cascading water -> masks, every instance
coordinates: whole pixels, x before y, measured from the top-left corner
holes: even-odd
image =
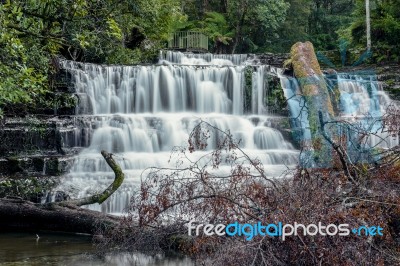
[[[245,75],[244,70],[246,63],[246,55],[235,55],[187,54],[169,52],[161,55],[160,64],[151,66],[105,66],[64,61],[60,64],[71,74],[80,103],[77,109],[80,129],[74,131],[78,136],[65,135],[70,145],[75,139],[76,145],[87,147],[76,157],[69,174],[65,178],[61,187],[74,197],[82,197],[104,189],[113,181],[113,174],[100,154],[101,149],[112,153],[127,175],[122,187],[103,204],[90,206],[91,209],[112,213],[121,213],[127,206],[134,189],[138,187],[142,175],[145,169],[151,167],[170,168],[175,166],[174,162],[169,162],[172,147],[186,145],[191,131],[202,119],[224,131],[230,131],[236,139],[241,139],[241,147],[252,158],[259,158],[269,176],[278,177],[288,166],[297,164],[299,154],[278,130],[270,127],[270,118],[265,115],[267,111],[263,104],[265,95],[264,74],[268,72],[276,75],[278,69],[267,66],[254,66],[252,106],[248,109],[250,113],[246,113],[244,106]],[[197,152],[189,155],[194,160],[200,159],[206,152]],[[211,139],[208,146],[210,150],[216,147],[217,143],[216,139]],[[223,166],[218,170],[225,173],[229,171],[229,166]]]
[[[340,73],[337,76],[338,87],[340,92],[340,106],[343,117],[352,122],[356,122],[365,130],[373,133],[368,140],[367,144],[367,148],[391,148],[399,144],[399,135],[395,136],[382,131],[383,124],[380,120],[385,113],[387,109],[391,104],[396,105],[382,89],[380,84],[376,79],[376,75],[372,72],[368,71],[354,74]]]
[[[248,54],[213,54],[209,53],[205,54],[200,54],[186,53],[167,51],[160,51],[160,56],[161,62],[180,64],[187,65],[242,65],[247,63],[248,58]]]
[[[391,105],[397,106],[382,89],[373,72],[367,70],[366,72],[350,73],[341,73],[325,76],[329,89],[334,90],[336,86],[340,94],[339,105],[338,107],[340,111],[339,117],[333,118],[341,122],[337,123],[339,132],[345,135],[348,140],[347,147],[347,152],[353,162],[373,162],[378,158],[373,155],[373,150],[377,148],[382,149],[392,148],[399,144],[399,136],[390,134],[384,131],[381,119],[385,115],[387,108]],[[292,135],[296,141],[306,143],[311,141],[311,133],[308,118],[308,108],[296,78],[285,76],[280,74],[281,86],[286,97],[290,114],[290,120],[293,133]],[[309,167],[313,165],[306,152],[301,154],[300,163]],[[360,141],[360,140],[364,133],[369,134],[367,139]],[[346,123],[350,123],[350,127],[346,126]]]
[[[173,147],[186,145],[191,131],[202,119],[224,131],[230,131],[235,138],[241,140],[241,148],[251,157],[260,159],[268,176],[277,177],[290,165],[295,165],[298,161],[299,154],[277,129],[271,128],[271,121],[265,101],[268,90],[265,80],[266,75],[278,76],[288,104],[293,137],[298,141],[311,141],[311,136],[308,119],[307,107],[296,79],[282,75],[282,70],[266,65],[253,65],[254,59],[244,55],[219,55],[182,53],[169,51],[160,53],[160,64],[149,66],[105,66],[62,61],[62,67],[71,74],[75,89],[80,101],[75,118],[75,127],[60,131],[65,147],[84,147],[83,151],[76,157],[69,174],[65,176],[61,189],[74,197],[82,197],[101,191],[111,183],[114,175],[100,154],[101,149],[112,153],[126,175],[126,180],[120,189],[102,205],[93,205],[88,208],[110,213],[121,213],[127,206],[132,195],[149,167],[174,168],[176,163],[169,160]],[[340,92],[340,104],[341,118],[352,123],[360,122],[366,127],[371,124],[371,119],[380,119],[391,102],[388,96],[382,91],[373,75],[347,74],[339,74],[334,76],[333,86],[337,86]],[[381,124],[375,123],[377,134],[371,137],[367,147],[389,148],[399,144],[399,138],[378,131]],[[246,82],[245,72],[246,66],[252,69],[251,84],[251,99],[245,99]],[[192,161],[199,160],[207,152],[198,152],[188,155]],[[218,170],[220,174],[229,174],[229,166],[225,165]],[[216,148],[217,140],[213,137],[209,142],[208,149]]]
[[[293,131],[297,132],[297,136],[305,140],[311,140],[311,133],[309,127],[308,114],[304,97],[302,97],[302,93],[299,85],[296,79],[280,75],[281,86],[283,90],[285,97],[287,100],[289,110],[291,126]],[[297,139],[298,141],[301,139]]]

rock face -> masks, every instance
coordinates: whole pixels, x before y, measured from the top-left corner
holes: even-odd
[[[400,101],[400,65],[396,64],[391,64],[389,65],[381,66],[377,66],[375,67],[378,81],[382,82],[383,88],[388,93],[392,99],[399,101]]]
[[[75,130],[73,119],[70,116],[62,118],[53,116],[40,117],[34,116],[22,118],[9,118],[4,121],[0,129],[0,165],[0,176],[26,176],[30,175],[39,176],[43,175],[50,176],[55,176],[60,175],[66,172],[71,164],[72,156],[80,149],[73,149],[69,147],[68,138],[70,131]]]
[[[262,54],[254,55],[250,55],[250,57],[254,57],[254,63],[257,64],[265,64],[278,67],[282,67],[284,63],[284,61],[288,59],[290,56],[290,54],[278,54],[268,53],[264,53]]]

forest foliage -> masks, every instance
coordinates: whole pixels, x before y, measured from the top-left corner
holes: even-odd
[[[121,1],[107,0],[94,1],[90,0],[19,0],[13,1],[3,0],[0,5],[0,114],[9,107],[17,104],[28,105],[33,108],[40,106],[53,107],[57,101],[52,87],[51,74],[56,71],[54,59],[60,56],[77,61],[114,64],[134,64],[154,61],[160,49],[164,48],[169,38],[177,30],[198,30],[209,36],[211,52],[224,53],[243,53],[288,52],[292,44],[298,41],[311,41],[317,50],[325,50],[336,49],[342,39],[347,40],[351,47],[361,48],[365,47],[365,0],[278,0],[274,1],[258,0],[152,0]],[[372,44],[383,53],[389,53],[392,60],[399,61],[400,17],[400,7],[395,0],[371,0]]]

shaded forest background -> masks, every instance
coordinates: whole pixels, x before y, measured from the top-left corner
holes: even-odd
[[[67,107],[76,104],[73,99],[61,99],[54,93],[52,76],[57,70],[55,59],[59,56],[78,61],[113,64],[133,64],[154,62],[160,49],[164,48],[172,33],[182,30],[198,30],[209,36],[211,52],[224,53],[287,53],[294,42],[310,40],[317,50],[325,50],[338,49],[341,40],[346,40],[350,48],[364,48],[366,43],[365,30],[365,0],[276,0],[272,1],[260,0],[140,0],[134,1],[50,0],[6,1],[2,0],[0,7],[0,117],[10,110],[18,110],[18,106],[27,106],[31,109],[38,108],[52,108],[61,103]],[[371,0],[372,40],[373,48],[384,56],[378,57],[378,61],[399,62],[400,18],[400,7],[395,0]]]

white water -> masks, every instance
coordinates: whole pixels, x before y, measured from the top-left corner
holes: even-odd
[[[278,130],[270,127],[270,118],[264,105],[265,91],[264,76],[267,72],[276,75],[278,69],[267,66],[255,66],[252,81],[251,114],[245,114],[244,103],[244,72],[246,55],[195,55],[169,52],[162,56],[159,65],[147,66],[105,66],[63,61],[63,67],[71,73],[80,102],[78,109],[80,129],[73,129],[77,134],[73,136],[65,135],[70,143],[89,144],[76,158],[70,172],[66,177],[61,187],[74,197],[82,197],[102,190],[112,182],[113,174],[100,154],[101,149],[112,153],[127,175],[123,185],[110,199],[101,205],[93,205],[89,208],[110,213],[121,213],[127,206],[130,198],[140,183],[140,178],[145,176],[144,169],[152,167],[175,168],[175,158],[169,161],[172,149],[176,146],[185,146],[191,131],[202,119],[224,131],[230,131],[236,140],[241,140],[241,147],[250,157],[260,159],[268,176],[279,177],[287,167],[295,165],[298,160],[298,152],[286,141]],[[229,166],[223,165],[217,170],[212,170],[215,174],[226,175],[230,172]],[[208,152],[194,152],[188,155],[192,161],[198,160]],[[214,136],[208,141],[208,151],[216,147],[218,138]],[[199,164],[206,163],[206,159],[202,159]]]
[[[247,54],[210,54],[212,53],[200,54],[186,53],[167,51],[161,51],[160,54],[161,63],[165,62],[170,63],[188,65],[245,65],[249,63],[248,60],[249,59]]]
[[[367,140],[366,144],[369,148],[373,148],[377,147],[382,148],[391,148],[399,144],[399,136],[392,136],[392,135],[382,131],[382,124],[380,120],[386,113],[387,108],[392,104],[396,105],[383,90],[380,83],[376,80],[376,76],[371,73],[358,73],[352,74],[342,73],[338,75],[338,85],[340,92],[340,105],[342,113],[342,117],[353,123],[359,124],[360,128],[373,133]]]
[[[331,87],[337,86],[340,92],[339,107],[340,112],[339,117],[333,118],[337,121],[346,122],[336,124],[338,127],[338,133],[346,135],[348,140],[347,147],[347,151],[352,161],[362,163],[370,163],[379,158],[372,155],[375,148],[385,149],[394,147],[399,144],[399,135],[388,134],[384,129],[381,120],[386,113],[387,108],[391,105],[397,106],[382,89],[373,72],[352,73],[338,73],[333,79],[329,76],[327,80]],[[298,83],[296,79],[280,75],[281,85],[288,103],[291,125],[293,132],[292,136],[298,141],[305,143],[310,143],[311,139],[311,134],[309,126],[307,106],[303,97]],[[305,151],[301,155],[300,162],[308,167],[315,164],[311,162],[312,152]],[[366,133],[368,137],[361,140],[362,133]],[[351,127],[347,127],[345,123],[350,123]]]
[[[301,89],[296,79],[294,78],[287,77],[283,75],[279,75],[281,84],[287,103],[289,110],[291,126],[294,134],[293,134],[297,141],[304,140],[304,141],[311,140],[311,135],[309,123],[308,118],[308,112],[304,97],[302,97]]]
[[[280,77],[282,89],[288,101],[293,137],[299,141],[311,141],[307,109],[296,80],[280,74],[280,69],[265,65],[250,65],[252,61],[243,55],[186,54],[175,52],[168,52],[160,54],[160,64],[149,66],[105,66],[64,61],[62,66],[71,73],[80,102],[77,111],[80,115],[75,117],[75,127],[60,133],[69,147],[82,146],[86,148],[76,157],[70,173],[66,177],[61,187],[74,197],[82,197],[102,190],[112,182],[113,174],[100,154],[103,149],[114,154],[115,158],[122,167],[126,176],[123,186],[109,199],[101,205],[91,205],[91,209],[112,213],[121,213],[127,206],[131,197],[140,184],[140,179],[146,176],[146,169],[150,167],[171,168],[176,167],[176,153],[171,158],[171,151],[177,146],[185,146],[192,128],[203,120],[225,131],[229,130],[237,140],[241,139],[241,147],[250,157],[260,159],[268,176],[278,178],[287,167],[297,164],[299,153],[285,140],[279,131],[271,127],[271,117],[264,103],[268,90],[265,80],[267,74]],[[339,74],[336,81],[341,94],[340,99],[341,119],[367,126],[371,124],[371,118],[380,119],[391,102],[374,78],[370,76]],[[398,145],[399,139],[378,131],[382,124],[376,123],[372,129],[377,132],[377,136],[369,139],[366,148],[377,147],[386,148]],[[247,65],[253,69],[251,91],[250,107],[245,108],[245,83],[244,70]],[[225,175],[229,174],[229,166],[223,164],[218,170],[210,169],[214,174]],[[199,160],[207,151],[187,155],[193,161]],[[212,137],[208,144],[208,151],[216,147],[218,137]],[[207,164],[207,159],[201,159],[199,164]],[[356,151],[350,156],[358,156]]]
[[[121,213],[127,206],[131,197],[140,184],[140,179],[147,175],[145,169],[150,167],[171,168],[176,167],[176,157],[170,155],[175,146],[185,146],[192,128],[203,120],[225,131],[229,130],[237,140],[241,139],[241,147],[250,157],[260,159],[268,176],[277,178],[288,166],[295,165],[298,161],[299,152],[286,142],[279,131],[271,127],[271,118],[264,103],[268,92],[266,74],[280,76],[282,89],[288,101],[293,137],[298,141],[311,141],[311,134],[309,128],[307,108],[296,79],[280,75],[281,70],[267,65],[251,65],[252,61],[245,55],[222,55],[163,52],[160,56],[160,64],[149,66],[105,66],[63,61],[62,66],[70,72],[80,101],[77,111],[75,126],[61,131],[65,145],[69,147],[79,146],[86,147],[75,159],[70,173],[66,175],[61,189],[66,191],[74,197],[82,197],[104,190],[112,181],[114,176],[100,154],[101,149],[114,153],[114,157],[122,167],[126,176],[123,186],[109,199],[101,205],[91,205],[91,209],[112,213]],[[371,125],[371,120],[380,119],[391,102],[372,75],[339,74],[336,81],[341,94],[340,99],[341,119],[366,127]],[[399,144],[399,138],[380,132],[381,124],[376,121],[372,129],[378,136],[371,137],[365,145],[367,149],[372,147],[389,148]],[[244,70],[247,65],[253,69],[251,91],[251,106],[245,107],[245,81]],[[210,173],[225,175],[229,173],[229,166],[223,165],[219,170],[209,169]],[[199,160],[207,151],[187,155],[193,161]],[[217,143],[217,137],[209,139],[208,151],[214,149]],[[349,148],[349,156],[363,157]],[[359,136],[353,135],[354,142]],[[199,163],[207,163],[203,158]]]

